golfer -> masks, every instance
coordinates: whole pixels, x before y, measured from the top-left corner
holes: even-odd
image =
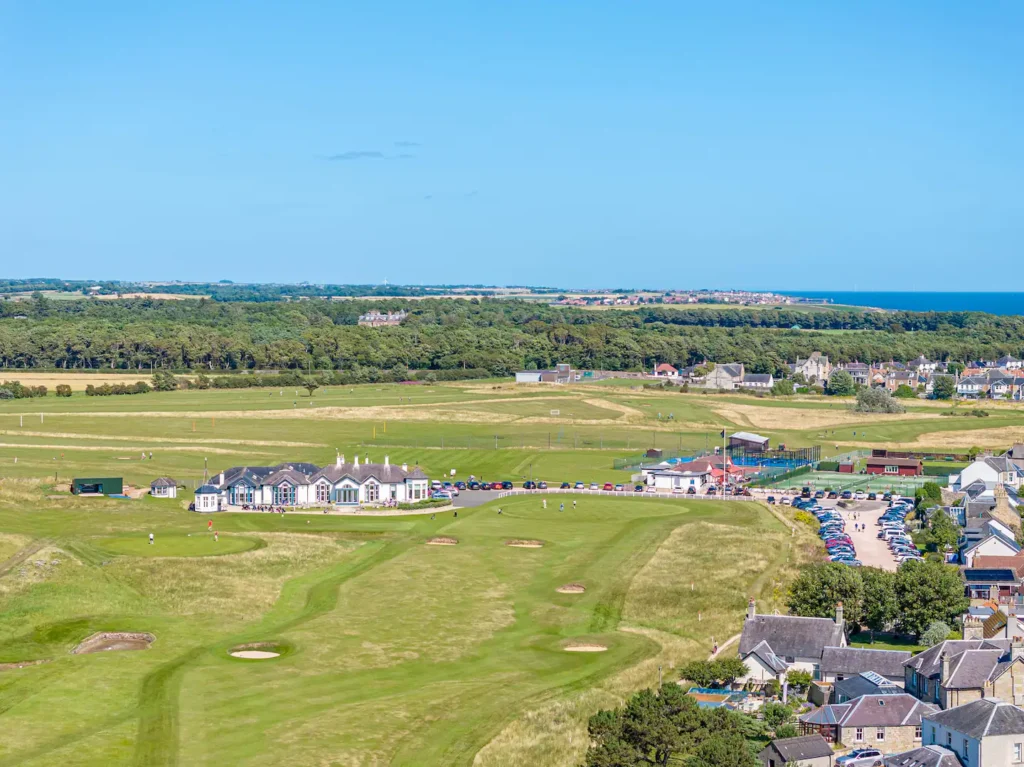
[[[573,509],[575,510],[577,506],[577,502],[574,498],[573,503]]]
[[[564,511],[564,502],[562,503],[560,503],[560,512]]]
[[[152,545],[154,544],[154,535],[155,534],[151,533],[149,535],[149,544]]]

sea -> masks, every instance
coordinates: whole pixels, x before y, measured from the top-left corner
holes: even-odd
[[[875,292],[857,291],[835,292],[813,292],[802,291],[784,293],[796,297],[828,299],[831,303],[894,310],[923,311],[983,312],[1001,315],[1024,315],[1024,293],[1016,292]]]

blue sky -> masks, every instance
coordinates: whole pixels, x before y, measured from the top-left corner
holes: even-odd
[[[1018,2],[576,2],[391,2],[359,3],[61,2],[6,0],[0,11],[0,275],[127,279],[528,284],[588,287],[756,287],[781,289],[1024,290],[1020,259],[1024,230],[1024,63],[1019,51],[1024,5]]]

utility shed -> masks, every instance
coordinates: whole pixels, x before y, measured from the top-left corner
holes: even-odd
[[[74,478],[71,483],[71,490],[73,494],[123,495],[123,478],[119,477],[114,478],[110,477],[104,478]]]

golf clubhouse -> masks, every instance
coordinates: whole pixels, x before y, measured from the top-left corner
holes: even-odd
[[[196,491],[195,510],[224,509],[233,506],[253,505],[282,506],[308,506],[380,504],[390,501],[397,503],[413,502],[429,498],[429,478],[417,467],[409,468],[408,464],[392,465],[386,455],[383,463],[359,463],[358,455],[350,465],[340,453],[335,463],[322,468],[310,463],[288,463],[270,467],[233,467],[218,474]]]

